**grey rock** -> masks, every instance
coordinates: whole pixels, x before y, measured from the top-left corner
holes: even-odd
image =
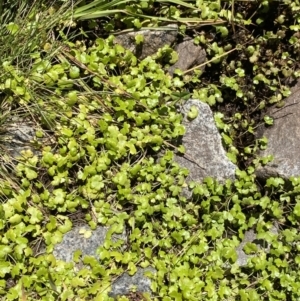
[[[109,295],[112,297],[122,296],[123,295],[127,295],[132,290],[130,289],[134,289],[139,292],[142,293],[148,292],[151,293],[151,282],[149,278],[144,275],[144,273],[149,271],[152,273],[156,273],[156,270],[150,267],[143,269],[142,268],[138,268],[136,273],[132,276],[128,275],[128,273],[125,273],[118,278],[112,285],[112,289]]]
[[[248,259],[254,257],[254,255],[247,255],[243,250],[244,246],[248,243],[253,243],[257,245],[258,249],[264,250],[265,252],[269,253],[270,251],[270,244],[263,240],[257,239],[257,233],[252,229],[250,229],[245,232],[243,241],[240,244],[236,249],[237,254],[238,258],[236,263],[240,266],[240,267],[248,265],[247,264]],[[278,235],[278,229],[276,225],[274,224],[272,228],[268,231],[273,234]]]
[[[158,49],[166,45],[172,45],[176,41],[177,35],[177,25],[170,25],[170,30],[142,30],[123,34],[116,36],[114,42],[121,45],[125,48],[133,52],[139,59],[143,59],[156,53]],[[144,36],[144,42],[139,45],[136,45],[135,36],[139,34]]]
[[[257,171],[258,178],[265,179],[269,177],[281,177],[287,179],[293,176],[300,176],[300,151],[299,153],[300,145],[300,90],[297,86],[291,91],[293,92],[285,101],[285,106],[282,108],[272,108],[266,114],[274,119],[274,123],[270,128],[261,127],[258,132],[259,137],[263,136],[267,137],[268,141],[267,149],[259,153],[260,156],[274,155],[274,160],[263,167],[259,168]]]
[[[206,60],[206,52],[201,46],[195,45],[192,39],[188,39],[175,46],[174,50],[178,53],[178,61],[173,65],[169,68],[168,72],[173,76],[175,69],[179,69],[183,71],[185,71],[191,68],[192,67],[199,65],[205,62]],[[200,68],[203,72],[205,68],[204,66]]]
[[[90,230],[89,226],[76,226],[70,231],[65,234],[61,243],[55,245],[53,253],[56,258],[67,262],[71,262],[73,258],[73,255],[76,250],[81,250],[83,256],[88,255],[96,257],[96,251],[99,246],[103,245],[107,233],[110,227],[105,227],[99,226],[94,230]],[[125,232],[121,234],[113,234],[112,237],[113,241],[120,240],[126,241],[127,239]],[[82,229],[86,231],[91,231],[92,235],[88,238],[85,238],[83,234],[80,233]]]
[[[15,174],[15,166],[18,162],[18,160],[22,155],[22,151],[31,151],[34,155],[41,156],[41,151],[32,144],[33,140],[37,140],[41,141],[45,138],[37,138],[35,134],[36,125],[35,123],[20,117],[13,116],[8,119],[4,121],[3,126],[0,133],[0,140],[2,155],[0,160],[0,164],[4,173]]]
[[[182,143],[186,150],[185,155],[181,156],[176,155],[175,160],[183,167],[187,168],[189,171],[189,175],[187,178],[187,182],[191,181],[200,182],[206,177],[213,177],[221,182],[227,179],[235,179],[235,174],[236,166],[227,158],[226,153],[222,145],[221,137],[215,124],[212,111],[208,105],[196,99],[189,99],[184,105],[182,109],[184,116],[183,124],[186,126],[186,132],[183,137]],[[195,106],[198,110],[198,116],[194,119],[190,121],[187,116],[192,106]],[[184,190],[183,195],[188,198],[191,196],[191,192]]]
[[[4,141],[3,145],[6,151],[11,157],[15,158],[21,155],[21,151],[28,149],[30,149],[35,152],[31,145],[30,141],[32,141],[35,137],[35,133],[34,124],[23,120],[16,120],[14,119],[7,122],[4,133],[0,136],[2,136],[1,140]]]
[[[74,252],[77,250],[81,250],[83,256],[87,255],[97,257],[96,250],[104,244],[105,238],[109,229],[109,227],[98,226],[95,230],[91,230],[88,226],[82,225],[84,226],[76,226],[70,231],[65,234],[61,243],[57,244],[54,248],[53,255],[58,259],[67,262],[72,262]],[[127,273],[123,274],[115,280],[112,284],[111,292],[108,294],[112,297],[115,297],[128,294],[133,289],[140,293],[151,292],[150,286],[152,281],[143,274],[148,271],[155,273],[155,269],[149,267],[145,269],[138,268],[136,273],[132,277]],[[121,240],[126,242],[127,238],[125,232],[121,234],[112,234],[112,241]],[[91,231],[92,235],[86,239],[81,230],[87,231]],[[76,265],[78,269],[84,266],[81,262]]]

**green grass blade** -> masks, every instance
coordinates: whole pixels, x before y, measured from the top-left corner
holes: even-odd
[[[73,15],[75,19],[83,20],[94,19],[111,15],[117,13],[125,13],[126,15],[126,11],[117,9],[115,10],[109,10],[96,12],[92,13],[88,13],[76,14]]]
[[[164,31],[173,31],[178,29],[176,27],[166,26],[160,26],[158,27],[142,27],[138,30],[147,30]],[[133,32],[136,30],[131,28],[132,29],[126,29],[121,31],[113,32],[112,33],[116,35],[119,35],[125,33]]]
[[[183,1],[177,0],[158,0],[155,2],[164,3],[166,2],[179,5],[189,8],[196,10],[198,10],[200,9],[195,6],[189,4]]]
[[[96,13],[100,10],[103,11],[111,8],[117,5],[121,5],[121,4],[130,2],[132,0],[125,0],[121,1],[117,0],[110,1],[109,3],[104,3],[107,1],[100,0],[99,1],[95,1],[87,5],[85,5],[81,7],[75,8],[74,13],[74,17],[77,18],[77,16],[82,16],[82,14],[85,14]]]
[[[88,4],[82,6],[78,6],[78,3],[77,6],[79,7],[75,8],[75,12],[73,13],[79,13],[85,11],[86,11],[91,8],[92,8],[101,4],[105,4],[106,1],[104,0],[98,0],[94,1]]]

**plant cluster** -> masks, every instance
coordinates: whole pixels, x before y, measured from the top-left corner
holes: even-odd
[[[8,39],[1,49],[1,133],[15,115],[32,120],[36,125],[36,137],[32,142],[33,150],[25,150],[19,158],[9,158],[5,148],[1,149],[0,210],[0,299],[8,300],[113,300],[108,295],[112,281],[125,271],[133,275],[139,267],[153,266],[158,273],[151,275],[153,295],[145,294],[147,300],[284,300],[299,300],[299,236],[297,227],[300,215],[300,178],[292,177],[289,184],[280,178],[269,178],[263,187],[256,182],[255,168],[270,158],[255,158],[256,151],[267,146],[266,138],[254,139],[255,128],[262,122],[273,123],[267,116],[263,120],[259,115],[269,104],[280,104],[289,93],[283,79],[298,78],[295,62],[298,54],[298,15],[300,4],[295,1],[285,1],[275,6],[276,1],[246,2],[191,1],[103,1],[80,1],[73,7],[60,1],[49,7],[47,1],[29,6],[12,1],[18,8],[18,14],[13,14],[7,5],[0,7],[4,13],[0,30]],[[173,161],[175,152],[184,153],[184,149],[176,142],[186,132],[176,105],[189,95],[207,102],[217,110],[215,118],[232,161],[240,165],[235,180],[219,183],[209,177],[202,183],[185,183],[188,171]],[[129,51],[114,43],[113,31],[147,27],[163,26],[169,22],[178,23],[181,35],[190,34],[207,50],[209,61],[201,78],[197,67],[190,73],[177,70],[173,78],[164,71],[172,61],[171,48],[165,47],[154,56],[139,60]],[[103,246],[99,246],[99,259],[76,252],[72,263],[61,262],[52,255],[53,248],[74,225],[70,213],[83,213],[92,230],[101,225],[111,227]],[[251,256],[246,266],[240,267],[237,263],[236,248],[244,237],[245,231],[253,228],[270,247],[268,251],[248,242],[243,250]],[[110,238],[113,233],[122,233],[125,228],[129,231],[129,244],[121,251],[122,241],[113,242]],[[189,186],[193,193],[192,199],[187,199],[180,193]],[[74,265],[82,259],[86,266],[78,271]],[[269,232],[275,221],[279,231],[277,235]],[[91,31],[102,33],[102,37],[92,39]],[[192,119],[198,115],[193,109],[188,116]],[[45,252],[41,253],[41,244],[45,244]],[[124,296],[118,300],[130,300]]]

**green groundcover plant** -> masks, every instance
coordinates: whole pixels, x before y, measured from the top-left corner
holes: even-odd
[[[272,120],[263,112],[270,105],[282,106],[284,97],[289,95],[288,83],[297,79],[298,39],[300,4],[296,1],[174,1],[84,1],[32,2],[11,1],[1,5],[1,74],[0,79],[1,101],[1,145],[7,143],[7,129],[15,118],[35,123],[35,137],[18,158],[12,158],[6,147],[1,147],[0,212],[0,299],[8,300],[114,300],[108,296],[112,282],[125,272],[134,275],[138,267],[154,267],[157,272],[150,274],[152,294],[143,294],[144,300],[300,300],[299,256],[300,178],[294,177],[286,181],[280,178],[270,178],[263,184],[256,182],[255,169],[272,158],[257,158],[257,151],[267,146],[266,138],[256,139],[255,130],[261,123],[272,124]],[[238,165],[236,179],[220,183],[209,177],[201,183],[186,183],[188,172],[173,160],[175,153],[184,155],[184,149],[178,142],[185,132],[178,106],[190,97],[199,98],[212,106],[229,158]],[[165,71],[177,56],[170,47],[163,47],[153,56],[140,60],[129,51],[114,43],[114,33],[142,28],[163,29],[170,22],[179,24],[179,36],[192,35],[195,43],[205,48],[209,59],[200,79],[201,65],[185,72],[177,69],[173,78]],[[76,251],[71,264],[58,260],[52,254],[54,247],[77,222],[70,216],[74,213],[81,213],[92,230],[99,225],[110,226],[104,245],[99,247],[99,260]],[[248,229],[255,229],[258,238],[269,244],[269,250],[259,248],[255,243],[247,243],[243,250],[250,256],[246,266],[239,267],[236,249]],[[110,239],[113,233],[122,233],[126,228],[130,239],[126,245],[121,240],[114,242]],[[190,200],[181,195],[184,188],[194,191]],[[275,222],[279,230],[276,235],[270,231]],[[190,110],[189,119],[197,118],[197,112]],[[75,264],[81,260],[86,265],[80,269]],[[131,296],[122,296],[118,300],[130,300]],[[100,36],[91,38],[96,31]]]

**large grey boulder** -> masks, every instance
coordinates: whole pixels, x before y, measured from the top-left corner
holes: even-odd
[[[189,181],[201,182],[205,177],[213,177],[221,182],[227,179],[235,179],[235,174],[236,166],[227,158],[226,153],[222,145],[221,136],[216,126],[211,109],[207,104],[196,99],[189,99],[181,109],[184,116],[183,124],[186,126],[186,132],[183,137],[182,143],[186,150],[184,156],[175,155],[175,160],[183,167],[187,168],[189,171],[189,175],[186,180]],[[189,120],[188,115],[193,106],[198,110],[198,116],[192,120]],[[182,194],[187,197],[191,197],[191,192],[186,191]]]
[[[35,138],[35,125],[31,122],[24,120],[20,118],[12,118],[5,122],[5,129],[1,136],[2,136],[2,139],[5,152],[11,156],[11,157],[15,158],[20,156],[22,151],[30,149],[34,154],[35,152],[30,142]]]
[[[252,229],[250,229],[245,232],[243,240],[240,244],[236,249],[237,255],[237,262],[238,266],[242,267],[247,265],[248,259],[249,259],[255,256],[256,255],[249,255],[244,252],[244,247],[245,247],[247,243],[251,243],[255,244],[258,250],[262,250],[269,254],[270,250],[270,244],[264,240],[263,239],[259,239],[258,240],[256,231]],[[269,231],[270,235],[278,235],[278,228],[276,224],[275,223]]]
[[[76,250],[80,250],[83,256],[87,255],[96,257],[96,252],[99,246],[101,246],[104,244],[107,233],[109,231],[109,227],[104,227],[98,226],[95,230],[91,230],[88,226],[75,226],[70,231],[65,234],[61,243],[55,245],[54,249],[53,254],[57,259],[62,260],[66,262],[71,262],[73,259],[73,255]],[[125,243],[127,239],[125,232],[121,234],[112,234],[112,241],[123,240]]]
[[[257,170],[257,176],[262,179],[266,179],[269,177],[281,177],[287,179],[293,176],[300,176],[300,96],[300,86],[292,89],[292,93],[285,101],[285,106],[282,108],[278,108],[274,107],[267,112],[267,115],[273,118],[274,122],[272,126],[267,128],[262,126],[258,132],[258,137],[265,136],[268,140],[267,150],[261,151],[259,155],[263,157],[270,155],[274,155],[274,160],[266,165]]]
[[[174,48],[178,55],[178,59],[177,62],[168,69],[169,74],[173,76],[175,69],[179,69],[183,71],[189,70],[192,67],[202,64],[206,61],[206,53],[204,49],[200,46],[199,45],[195,45],[192,39],[186,39],[181,43],[176,45]],[[203,65],[200,69],[204,71],[205,67]]]
[[[1,167],[3,173],[10,174],[10,176],[15,175],[15,167],[20,159],[25,155],[23,152],[24,151],[31,153],[34,155],[41,156],[41,152],[37,146],[35,146],[33,142],[37,142],[41,144],[46,143],[47,138],[37,138],[35,133],[36,129],[36,124],[31,121],[21,117],[12,116],[3,122],[3,127],[0,132],[1,155],[0,159],[0,163]]]
[[[110,295],[111,297],[115,297],[119,296],[128,295],[132,290],[136,291],[140,293],[151,293],[151,280],[147,277],[145,276],[145,272],[150,272],[151,274],[156,273],[155,269],[148,267],[149,268],[141,269],[143,268],[138,268],[137,272],[132,276],[131,276],[127,273],[125,273],[118,278],[112,285],[112,289]]]
[[[53,255],[58,259],[67,262],[72,262],[74,253],[76,250],[80,250],[83,257],[86,255],[97,257],[97,249],[104,244],[107,233],[110,228],[106,227],[98,226],[95,230],[91,230],[88,226],[74,226],[73,229],[65,234],[61,243],[55,245]],[[155,273],[154,269],[150,267],[143,269],[138,267],[136,273],[131,276],[127,273],[123,274],[114,281],[111,286],[111,291],[108,296],[115,297],[129,294],[133,288],[138,293],[152,292],[150,287],[151,283],[150,279],[143,274],[148,271]],[[125,242],[127,241],[127,237],[125,231],[121,234],[112,234],[112,240],[114,241],[121,240]],[[81,262],[76,265],[78,269],[82,268],[84,263]]]
[[[176,63],[169,67],[168,71],[171,76],[173,76],[175,69],[180,69],[181,71],[185,71],[197,65],[203,64],[206,60],[206,53],[204,49],[200,46],[194,44],[193,39],[188,37],[181,43],[177,44],[177,35],[178,29],[176,25],[169,25],[170,30],[144,30],[136,31],[119,35],[115,38],[114,42],[121,45],[125,48],[133,52],[139,59],[143,59],[148,56],[155,54],[161,48],[166,45],[170,46],[174,45],[174,49],[178,55],[178,59]],[[143,35],[144,40],[140,45],[136,45],[135,37],[138,35]],[[204,72],[204,66],[200,68]]]
[[[143,59],[154,54],[161,48],[166,45],[172,45],[176,41],[178,28],[177,29],[177,25],[170,25],[168,30],[143,30],[120,34],[115,38],[114,42],[121,45],[125,48],[133,52],[139,59]],[[142,35],[144,38],[144,42],[138,45],[136,45],[135,37],[138,35]]]

